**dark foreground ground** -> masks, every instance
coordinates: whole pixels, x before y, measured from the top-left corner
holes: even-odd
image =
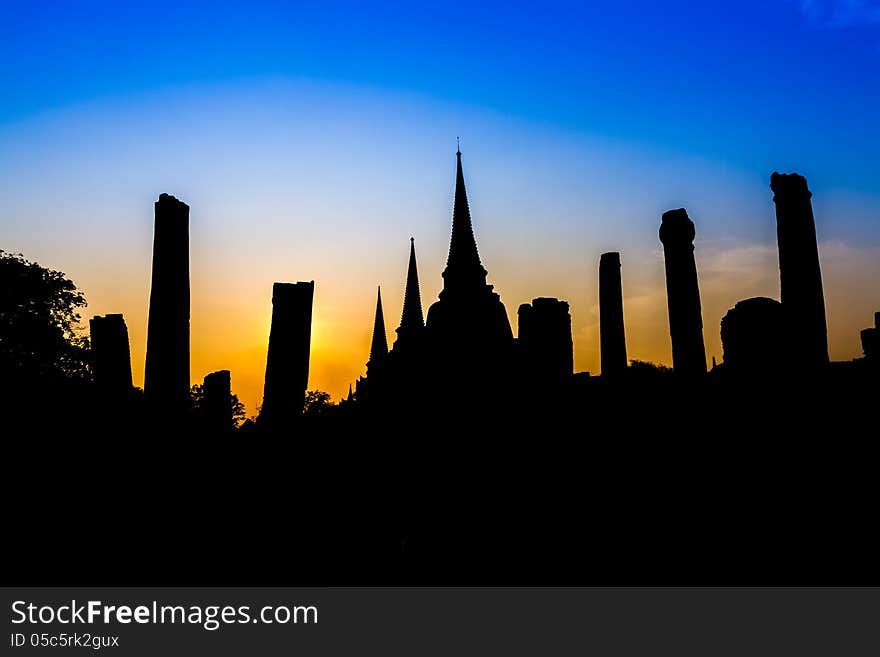
[[[213,436],[167,423],[111,417],[88,425],[47,409],[7,428],[4,485],[4,573],[13,585],[273,585],[414,584],[501,585],[880,584],[876,523],[878,504],[878,388],[862,380],[786,383],[767,381],[739,387],[651,385],[620,390],[608,387],[484,405],[468,409],[449,403],[430,412],[384,411],[305,423],[285,431]]]

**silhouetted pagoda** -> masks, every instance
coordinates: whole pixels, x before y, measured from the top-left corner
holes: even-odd
[[[377,299],[369,358],[367,365],[367,376],[359,379],[357,383],[357,392],[360,399],[364,400],[372,398],[372,389],[380,389],[385,384],[386,376],[386,367],[389,356],[381,295],[381,288],[377,289]]]
[[[411,244],[403,307],[400,325],[396,330],[397,336],[392,349],[398,351],[409,349],[417,344],[423,338],[425,326],[421,300],[414,243],[414,238],[411,237]]]
[[[367,375],[381,368],[388,356],[387,337],[385,327],[381,296],[381,287],[377,291],[377,301],[369,360],[367,364]]]
[[[455,195],[450,246],[446,267],[443,273],[444,285],[438,299],[429,309],[426,322],[427,338],[443,369],[457,377],[464,374],[482,378],[509,360],[513,343],[513,335],[505,308],[499,296],[487,282],[487,272],[481,263],[474,235],[462,167],[461,154],[460,149],[456,153],[457,162]]]
[[[426,332],[422,307],[414,243],[414,238],[411,238],[410,250],[403,306],[400,324],[396,331],[397,336],[388,357],[385,367],[386,388],[399,400],[412,404],[421,396],[425,380],[429,374],[426,363]]]
[[[514,365],[514,338],[505,308],[499,296],[487,282],[487,272],[481,263],[474,235],[461,162],[461,153],[459,149],[456,153],[457,167],[451,237],[446,267],[443,272],[444,286],[437,301],[432,304],[424,320],[423,315],[414,243],[411,239],[405,294],[400,325],[391,351],[387,351],[381,303],[378,299],[367,376],[358,380],[355,398],[375,402],[382,398],[411,398],[417,394],[432,398],[443,397],[447,392],[464,393],[463,397],[478,397],[489,390],[493,380],[503,380]]]

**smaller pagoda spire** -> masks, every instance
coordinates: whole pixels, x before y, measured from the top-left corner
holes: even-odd
[[[411,237],[411,244],[402,315],[400,325],[397,330],[398,338],[402,336],[424,328],[424,317],[421,302],[417,266],[414,245],[414,238]]]
[[[377,294],[377,301],[374,325],[369,360],[367,364],[367,371],[369,376],[370,368],[375,366],[384,361],[388,354],[388,350],[381,296],[381,289],[379,286]]]

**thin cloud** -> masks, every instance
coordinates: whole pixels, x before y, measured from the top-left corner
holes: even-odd
[[[817,27],[830,28],[840,28],[871,25],[880,25],[880,1],[876,0],[797,0],[798,7],[809,23]]]

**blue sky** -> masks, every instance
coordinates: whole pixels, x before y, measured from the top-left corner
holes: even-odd
[[[7,121],[76,102],[177,86],[281,76],[358,85],[471,104],[574,129],[690,150],[745,163],[785,150],[793,160],[808,154],[852,162],[855,169],[868,163],[880,132],[875,119],[880,78],[880,9],[876,3],[855,0],[782,2],[699,3],[679,2],[583,3],[291,3],[287,2],[209,3],[24,2],[4,4],[4,38],[0,43],[0,67],[5,90],[0,117]],[[862,188],[872,189],[870,174],[840,177]]]
[[[435,296],[448,236],[455,137],[460,136],[481,254],[513,318],[518,304],[542,293],[572,302],[577,369],[596,369],[595,266],[602,250],[622,250],[631,356],[668,361],[668,338],[663,335],[662,267],[655,233],[662,210],[685,205],[697,223],[708,349],[720,356],[716,329],[724,310],[749,294],[776,295],[771,171],[800,171],[813,189],[831,319],[832,357],[858,355],[857,327],[867,326],[880,301],[872,284],[880,241],[880,2],[777,1],[727,4],[676,2],[582,3],[4,2],[0,11],[0,194],[0,246],[65,270],[85,289],[94,312],[123,311],[129,319],[137,379],[148,289],[151,202],[163,191],[177,194],[193,205],[194,305],[194,361],[194,375],[235,362],[253,410],[264,358],[264,292],[273,280],[316,278],[327,345],[314,358],[315,383],[340,395],[362,368],[368,346],[373,286],[387,287],[389,325],[394,322],[410,233],[417,237],[424,298]],[[229,313],[261,317],[219,338],[215,328]],[[236,294],[220,295],[212,281]],[[747,262],[755,280],[742,275]]]

